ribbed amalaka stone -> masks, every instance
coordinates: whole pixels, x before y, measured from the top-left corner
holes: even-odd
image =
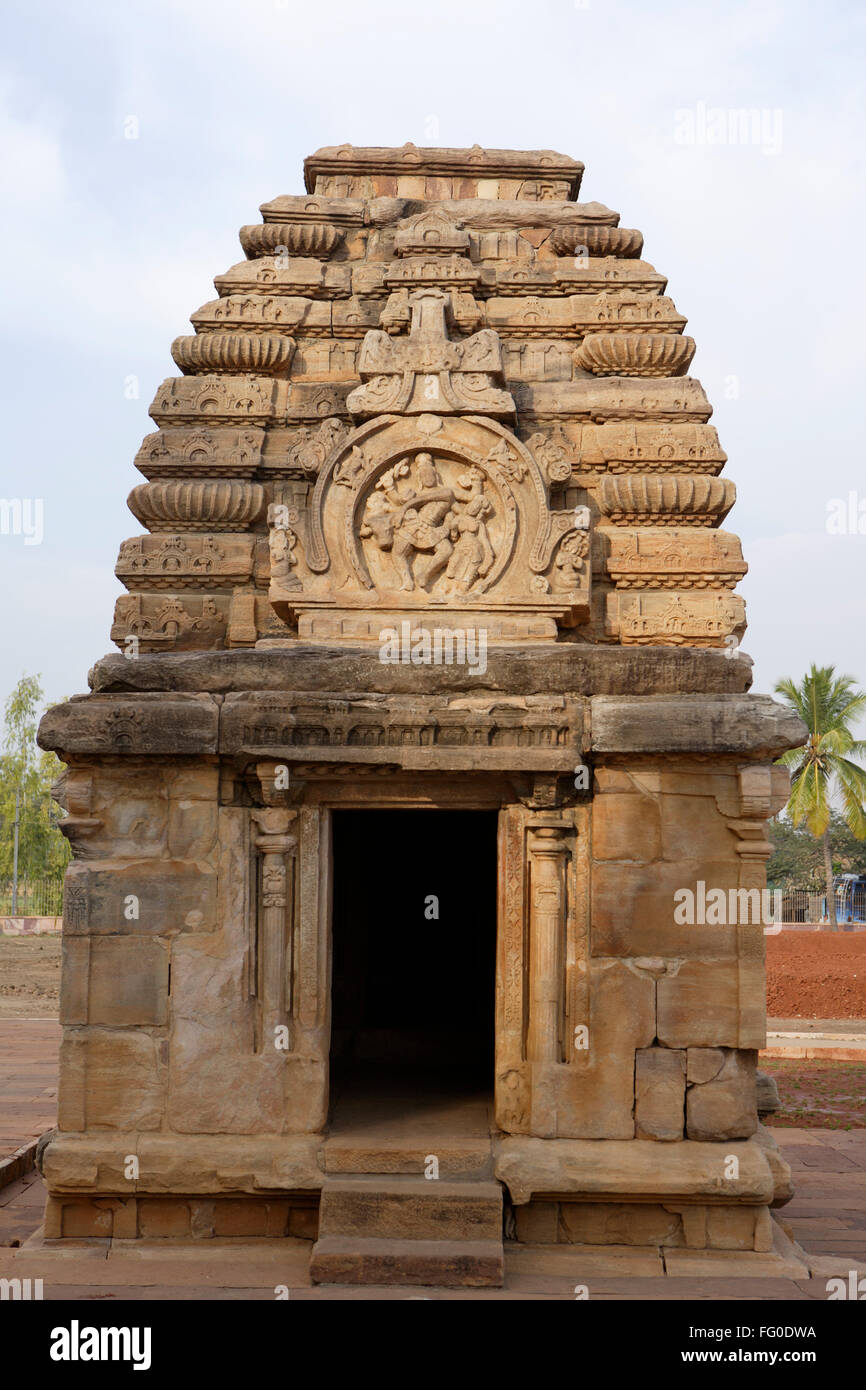
[[[141,484],[134,488],[128,500],[130,509],[152,532],[169,531],[179,527],[194,531],[242,531],[262,514],[265,496],[261,486],[255,483],[201,480],[185,482],[157,482]]]
[[[719,523],[736,501],[736,490],[731,480],[701,477],[635,477],[616,475],[603,479],[599,494],[599,505],[604,514],[612,521],[631,523],[643,521],[648,525],[682,525],[690,523],[704,526]]]
[[[695,351],[695,342],[692,338],[666,334],[624,334],[612,332],[587,334],[576,356],[577,366],[601,376],[677,377],[685,374]]]
[[[245,259],[227,268],[172,349],[180,374],[157,386],[128,504],[146,532],[121,542],[111,655],[90,672],[91,691],[48,712],[39,739],[69,764],[56,792],[74,857],[65,884],[58,1131],[43,1145],[47,1237],[159,1242],[259,1239],[309,1241],[313,1281],[495,1286],[503,1280],[502,1209],[522,1242],[628,1248],[632,1269],[713,1269],[713,1255],[791,1272],[772,1250],[769,1208],[791,1197],[790,1172],[756,1117],[755,1057],[765,1035],[763,929],[741,911],[764,884],[766,821],[785,803],[787,774],[774,760],[805,737],[801,723],[767,697],[749,695],[750,661],[737,653],[746,611],[734,588],[747,569],[736,536],[717,529],[736,498],[705,391],[687,372],[695,347],[663,273],[643,257],[643,237],[603,203],[577,201],[583,165],[551,150],[419,149],[326,147],[305,161],[305,189],[271,198],[239,233]]]
[[[242,227],[240,231],[240,239],[245,254],[251,259],[282,252],[286,256],[310,256],[326,260],[341,242],[341,232],[326,222],[303,222],[298,224],[270,223]]]
[[[289,337],[262,333],[223,333],[211,332],[193,336],[182,336],[175,339],[172,345],[172,357],[184,373],[192,374],[253,372],[268,375],[280,376],[286,374],[295,352],[295,341]]]
[[[637,230],[588,224],[554,229],[550,239],[551,246],[559,255],[570,255],[581,254],[587,257],[598,257],[611,256],[635,258],[640,256],[643,248],[643,237]]]

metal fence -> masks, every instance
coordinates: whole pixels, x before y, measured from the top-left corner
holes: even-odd
[[[63,909],[63,875],[33,880],[18,879],[16,916],[61,916]],[[13,914],[13,884],[8,882],[0,885],[0,915],[9,916]]]
[[[782,892],[782,923],[817,923],[829,921],[826,906],[826,893],[809,888],[789,888]],[[866,923],[866,884],[836,885],[836,918],[838,923]]]

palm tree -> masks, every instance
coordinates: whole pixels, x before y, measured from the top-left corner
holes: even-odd
[[[788,677],[776,683],[775,691],[786,705],[799,715],[810,732],[804,746],[790,750],[777,760],[791,772],[791,793],[786,809],[794,825],[804,822],[811,833],[823,842],[828,911],[831,929],[838,930],[837,924],[830,836],[831,799],[835,793],[840,797],[842,815],[853,834],[859,839],[866,838],[866,769],[848,756],[863,757],[866,753],[866,742],[855,739],[850,726],[866,714],[866,693],[856,689],[854,678],[846,675],[837,677],[833,666],[818,668],[813,664],[798,686]]]

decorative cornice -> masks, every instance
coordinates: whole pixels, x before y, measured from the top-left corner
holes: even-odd
[[[551,150],[520,151],[485,149],[478,145],[468,148],[419,148],[409,142],[401,147],[357,147],[347,144],[336,147],[322,147],[304,160],[305,188],[313,194],[318,177],[412,174],[423,177],[459,177],[469,179],[490,178],[559,180],[568,183],[568,198],[576,198],[584,168],[583,163]]]

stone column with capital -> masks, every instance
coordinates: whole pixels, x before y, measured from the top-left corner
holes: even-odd
[[[562,1062],[562,1038],[563,962],[565,943],[567,905],[565,879],[565,867],[568,851],[565,829],[548,825],[532,827],[528,841],[530,882],[529,933],[530,972],[527,1059],[533,1062]]]
[[[258,922],[257,981],[261,1010],[260,1052],[273,1047],[277,1029],[288,1024],[290,990],[293,877],[287,862],[297,848],[297,837],[288,831],[297,813],[292,810],[271,807],[251,813],[259,832],[254,839],[255,848],[262,855]]]

